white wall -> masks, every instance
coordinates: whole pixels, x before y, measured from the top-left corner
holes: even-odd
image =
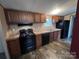
[[[76,14],[77,13],[74,13],[64,16],[64,20],[70,20],[71,16]]]
[[[6,59],[10,59],[9,56],[7,46],[4,33],[3,31],[1,21],[0,23],[0,53],[5,53]]]
[[[6,38],[5,33],[6,35],[7,30],[7,26],[5,17],[3,8],[4,7],[0,6],[0,53],[4,52],[6,56],[6,59],[9,59],[8,48],[7,50]]]
[[[4,33],[6,33],[7,25],[6,27],[5,18],[4,12],[2,7],[0,5],[0,20],[1,24],[0,24],[0,28],[1,30],[1,25],[3,26]],[[1,40],[0,40],[0,52],[3,52],[2,43],[1,45]],[[0,33],[0,36],[2,35],[1,31]],[[0,37],[0,39],[1,39],[3,38]]]
[[[8,28],[5,17],[4,11],[2,6],[0,6],[0,20],[2,25],[3,31],[4,29],[4,34],[6,34]]]

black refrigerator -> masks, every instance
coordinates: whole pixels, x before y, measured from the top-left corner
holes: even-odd
[[[56,28],[62,29],[61,30],[61,38],[64,39],[68,37],[68,33],[69,29],[70,20],[61,20],[56,23]]]

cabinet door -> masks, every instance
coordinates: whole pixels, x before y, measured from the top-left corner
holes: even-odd
[[[60,38],[60,31],[56,31],[54,33],[53,31],[53,36],[54,38],[53,37],[54,41],[61,39]]]
[[[49,41],[52,42],[53,42],[54,39],[53,32],[51,32],[50,35]]]
[[[37,49],[41,47],[42,45],[42,41],[41,34],[37,35],[36,36],[36,47]]]
[[[33,24],[34,20],[34,17],[32,13],[27,13],[26,17],[28,17],[25,19],[29,21],[27,21],[28,23],[32,22]]]
[[[15,24],[19,22],[19,16],[18,12],[14,11],[13,13],[12,11],[13,18],[10,19],[11,21],[11,19],[15,22],[12,22]],[[12,16],[11,15],[11,17],[12,17]]]
[[[12,57],[20,56],[21,54],[20,46],[19,39],[15,39],[13,40],[7,41],[7,44],[10,55]]]
[[[8,22],[12,24],[12,23],[15,24],[21,23],[22,24],[30,23],[34,22],[34,18],[33,13],[20,11],[12,10],[4,10],[8,13],[6,13],[6,17],[8,21]]]
[[[40,23],[41,21],[41,15],[39,14],[35,14],[35,23]]]
[[[18,23],[22,23],[23,22],[22,19],[22,13],[21,12],[17,12],[18,14]]]
[[[9,23],[15,23],[15,16],[14,12],[8,11],[7,12],[7,16],[6,16]]]
[[[42,14],[41,15],[41,22],[46,22],[46,15]]]
[[[9,10],[7,11],[6,12],[6,17],[8,21],[8,23],[12,24],[16,24],[19,23],[22,15],[18,12],[16,11]]]
[[[60,19],[60,16],[52,16],[52,20],[55,20],[57,23]]]

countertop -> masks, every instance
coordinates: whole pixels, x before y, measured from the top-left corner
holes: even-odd
[[[6,40],[14,40],[18,38],[19,38],[19,34],[21,34],[17,31],[10,32],[12,31],[8,32],[7,32],[6,36]],[[51,29],[45,30],[45,29],[37,31],[36,30],[32,31],[36,34],[35,35],[43,34],[44,33],[48,33],[56,31],[60,31],[61,29],[54,28],[53,30],[53,28]]]

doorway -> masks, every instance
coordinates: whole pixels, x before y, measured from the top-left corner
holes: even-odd
[[[70,18],[69,30],[68,31],[67,42],[71,44],[72,40],[72,36],[74,23],[75,17],[75,15],[72,15]]]

